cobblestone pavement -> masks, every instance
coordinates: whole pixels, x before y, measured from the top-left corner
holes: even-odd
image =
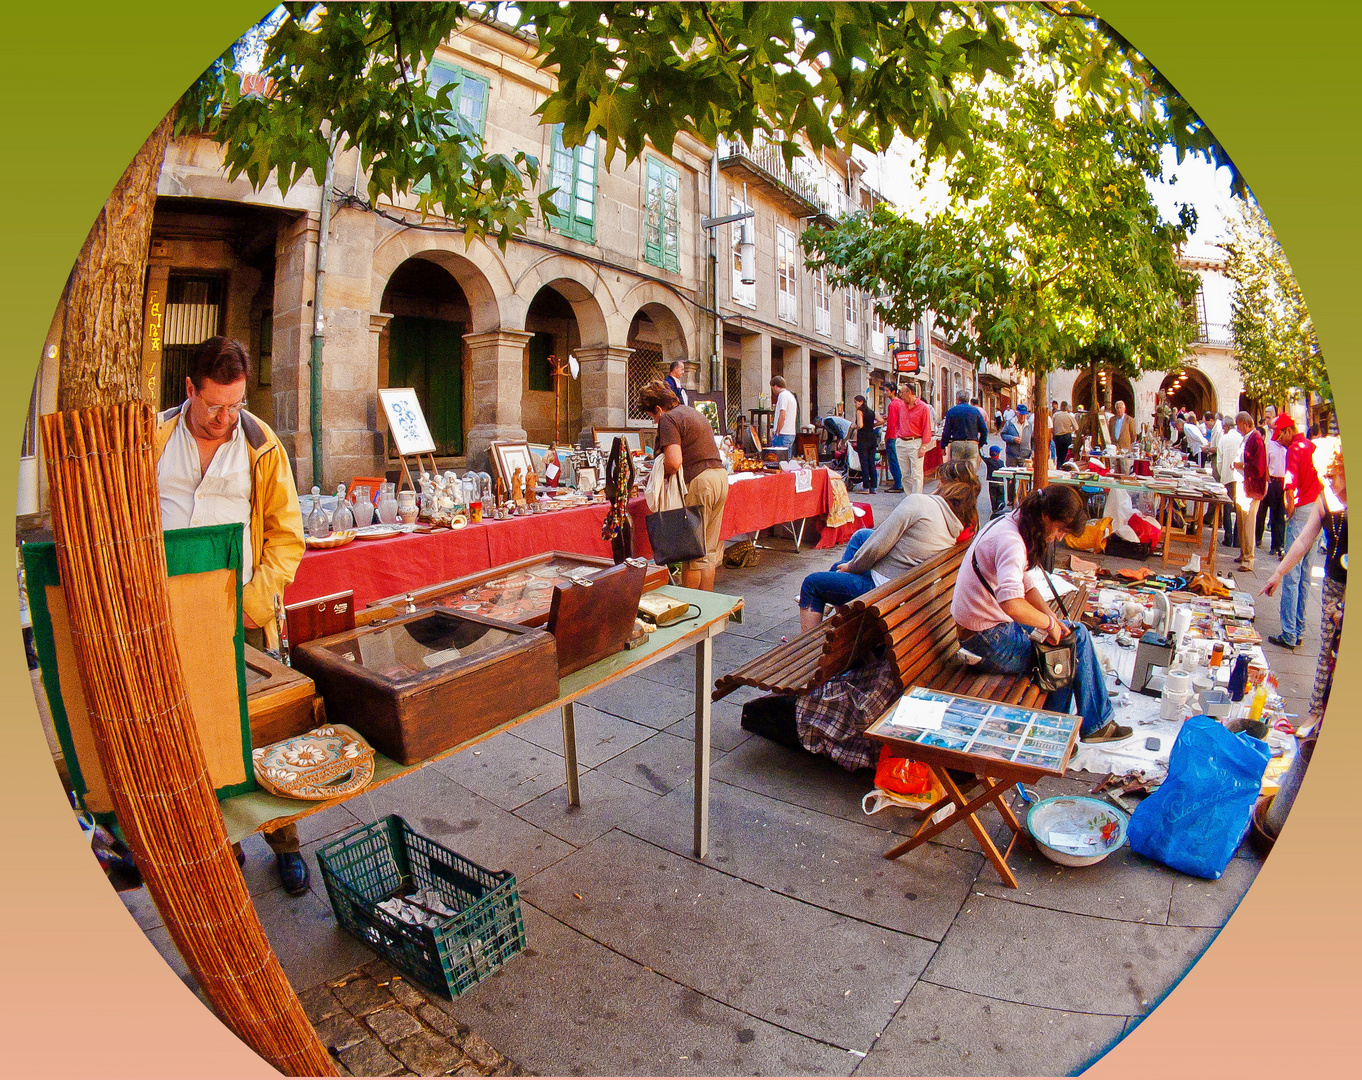
[[[434,1005],[430,995],[379,958],[300,994],[301,1002],[318,1035],[331,1054],[342,1076],[531,1076],[459,1022]]]
[[[693,659],[685,653],[587,698],[576,710],[582,805],[568,807],[559,717],[546,715],[300,823],[313,889],[296,900],[282,893],[264,841],[248,837],[245,876],[270,942],[328,1046],[351,1074],[726,1075],[1051,1075],[1078,1072],[1137,1027],[1208,946],[1251,885],[1262,862],[1246,843],[1218,882],[1187,877],[1123,849],[1098,866],[1071,871],[1023,849],[1010,858],[1021,887],[1005,888],[965,829],[950,830],[894,863],[881,856],[917,823],[895,809],[866,817],[860,803],[871,779],[751,735],[740,726],[742,690],[713,707],[710,855],[699,861],[691,855]],[[315,849],[358,824],[390,813],[484,867],[510,869],[517,875],[528,939],[526,951],[452,1002],[427,995],[337,928],[316,866]],[[794,549],[789,539],[765,539],[759,566],[720,572],[718,590],[745,597],[745,615],[714,642],[715,677],[797,632],[796,594],[804,573],[831,565],[833,552]],[[1304,712],[1318,647],[1318,578],[1304,646],[1295,653],[1264,646],[1293,712]],[[122,894],[131,913],[176,971],[190,980],[145,892]],[[1085,793],[1097,778],[1073,774],[1038,785],[1041,795]],[[1278,630],[1276,602],[1261,600],[1257,625],[1264,638]],[[1276,562],[1263,555],[1258,574],[1239,583],[1256,593]],[[889,513],[896,496],[871,497],[877,516]],[[1004,827],[990,808],[980,819],[999,838]]]

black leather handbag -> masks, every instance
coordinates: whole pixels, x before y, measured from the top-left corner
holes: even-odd
[[[1075,674],[1076,662],[1076,633],[1072,630],[1067,630],[1058,643],[1050,643],[1038,627],[1031,635],[1033,645],[1032,662],[1032,678],[1036,685],[1047,692],[1064,689],[1071,685]],[[983,574],[975,554],[971,550],[971,558],[974,572],[987,591],[996,599],[995,591]],[[1057,603],[1061,603],[1047,572],[1044,577]]]
[[[645,523],[653,553],[653,561],[659,565],[668,565],[701,559],[706,553],[702,511],[695,507],[682,506],[673,509],[663,510],[646,515]],[[685,494],[679,471],[674,475],[683,500]],[[663,468],[660,458],[653,467]]]

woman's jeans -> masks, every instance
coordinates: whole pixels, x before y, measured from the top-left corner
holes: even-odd
[[[841,605],[873,589],[876,584],[870,574],[851,574],[837,571],[837,567],[851,561],[860,547],[872,533],[873,529],[863,528],[853,534],[841,558],[834,562],[831,572],[817,572],[807,575],[801,587],[798,607],[823,613],[826,604]]]
[[[1111,719],[1113,710],[1109,698],[1104,673],[1096,656],[1091,637],[1084,625],[1065,622],[1076,634],[1075,678],[1069,687],[1049,692],[1044,707],[1050,711],[1069,713],[1076,691],[1078,711],[1083,717],[1079,735],[1086,736],[1100,729]],[[1006,622],[976,633],[960,641],[961,647],[981,656],[983,670],[1003,674],[1025,674],[1032,670],[1033,644],[1029,636],[1031,628],[1015,622]]]
[[[1282,578],[1279,605],[1281,638],[1299,646],[1305,630],[1306,610],[1312,582],[1312,566],[1315,544],[1311,544],[1303,558]],[[1286,520],[1284,549],[1289,551],[1309,520],[1313,504],[1296,507],[1295,512]]]

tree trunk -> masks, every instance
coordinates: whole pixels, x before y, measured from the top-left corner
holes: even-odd
[[[1033,387],[1034,414],[1033,455],[1033,488],[1039,490],[1048,484],[1050,425],[1048,406],[1048,382],[1045,376],[1042,359],[1037,358],[1034,364]]]
[[[172,113],[165,116],[138,152],[101,209],[73,267],[63,296],[64,314],[57,404],[60,411],[133,401],[146,396],[141,369],[145,280],[157,186],[173,123]]]

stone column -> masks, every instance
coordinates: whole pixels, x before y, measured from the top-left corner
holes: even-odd
[[[810,423],[811,412],[810,391],[811,379],[809,350],[808,346],[791,347],[787,345],[785,349],[784,372],[783,376],[786,382],[786,388],[794,394],[798,403],[798,429]]]
[[[768,334],[756,333],[741,337],[742,375],[742,390],[743,404],[747,409],[756,408],[761,397],[766,397],[767,407],[771,407],[769,384],[772,370],[771,355],[771,340]]]
[[[588,447],[595,446],[592,436],[592,428],[622,428],[628,425],[628,386],[627,363],[632,349],[615,346],[594,346],[575,349],[574,353],[580,365],[581,401],[581,428],[578,438],[579,445]]]
[[[323,479],[312,477],[310,432],[308,420],[310,344],[311,340],[313,277],[319,222],[319,214],[310,213],[280,228],[276,240],[276,261],[273,306],[273,329],[272,389],[274,401],[274,427],[293,462],[298,489],[306,493],[314,482],[320,485]]]
[[[463,335],[467,347],[466,358],[471,373],[473,425],[466,434],[465,447],[469,463],[480,469],[487,468],[487,448],[493,441],[525,441],[527,436],[521,422],[521,405],[523,396],[525,351],[532,334],[521,330],[498,329]]]
[[[838,356],[820,357],[816,362],[816,376],[820,411],[825,415],[833,415],[837,404],[843,400],[842,377],[842,362]]]

